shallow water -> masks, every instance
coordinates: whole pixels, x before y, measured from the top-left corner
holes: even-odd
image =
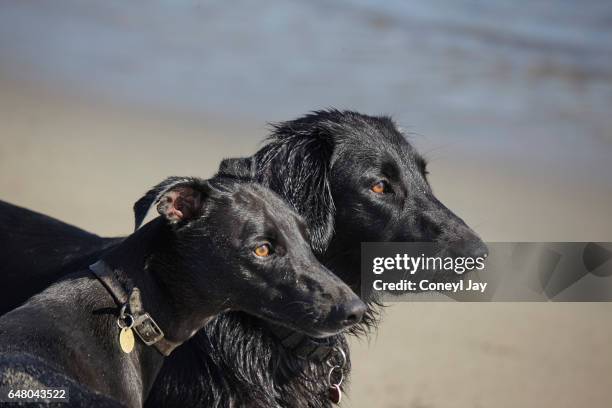
[[[73,0],[46,2],[15,0],[0,4],[0,79],[33,81],[96,99],[104,99],[120,105],[144,107],[166,112],[252,120],[258,122],[288,119],[312,109],[334,106],[367,112],[392,114],[415,138],[423,149],[446,155],[486,156],[515,167],[517,162],[560,179],[590,180],[612,189],[612,4],[608,1],[537,1],[520,4],[505,0],[486,1],[446,0],[404,2],[399,0],[318,1],[304,2],[275,0],[262,2],[163,1],[139,2],[107,1],[91,4]]]

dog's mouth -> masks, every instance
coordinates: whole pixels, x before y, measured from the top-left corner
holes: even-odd
[[[275,313],[269,310],[261,310],[257,313],[251,314],[273,325],[280,326],[305,335],[315,338],[327,338],[338,334],[350,329],[350,327],[342,326],[340,322],[334,327],[330,327],[329,322],[320,323],[327,320],[320,316],[314,317],[306,317],[307,314],[295,316],[291,316]]]

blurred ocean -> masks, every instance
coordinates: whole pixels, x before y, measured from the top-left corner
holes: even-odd
[[[0,0],[0,199],[25,206],[106,236],[129,234],[133,225],[132,204],[149,186],[170,175],[212,175],[222,157],[252,154],[265,132],[265,122],[291,119],[308,111],[329,106],[393,115],[430,160],[430,179],[438,197],[488,241],[612,241],[612,1],[413,0],[209,1],[163,0]],[[397,304],[385,309],[385,321],[368,341],[352,341],[352,387],[343,405],[352,408],[489,408],[608,408],[612,399],[611,303],[414,303]]]
[[[288,119],[317,108],[334,107],[392,115],[410,132],[414,132],[417,143],[434,156],[456,150],[513,167],[519,162],[534,166],[529,172],[547,172],[562,179],[586,180],[612,189],[612,1],[486,1],[450,0],[264,1],[135,1],[109,0],[94,2],[67,0],[44,2],[29,0],[4,0],[0,5],[0,80],[27,81],[123,106],[175,114],[262,122]]]

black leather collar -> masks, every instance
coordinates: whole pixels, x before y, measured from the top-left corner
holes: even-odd
[[[94,274],[112,296],[120,309],[127,307],[133,315],[133,329],[141,340],[148,346],[154,346],[163,356],[168,356],[180,343],[172,342],[165,338],[163,332],[152,317],[143,309],[140,300],[140,296],[134,296],[135,292],[139,292],[138,288],[131,288],[129,295],[128,293],[118,278],[118,272],[109,267],[104,261],[100,260],[89,267],[90,271]]]

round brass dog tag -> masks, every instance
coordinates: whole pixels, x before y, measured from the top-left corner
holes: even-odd
[[[129,353],[134,349],[135,341],[133,331],[129,328],[122,328],[120,332],[119,339],[120,347],[124,353]]]

